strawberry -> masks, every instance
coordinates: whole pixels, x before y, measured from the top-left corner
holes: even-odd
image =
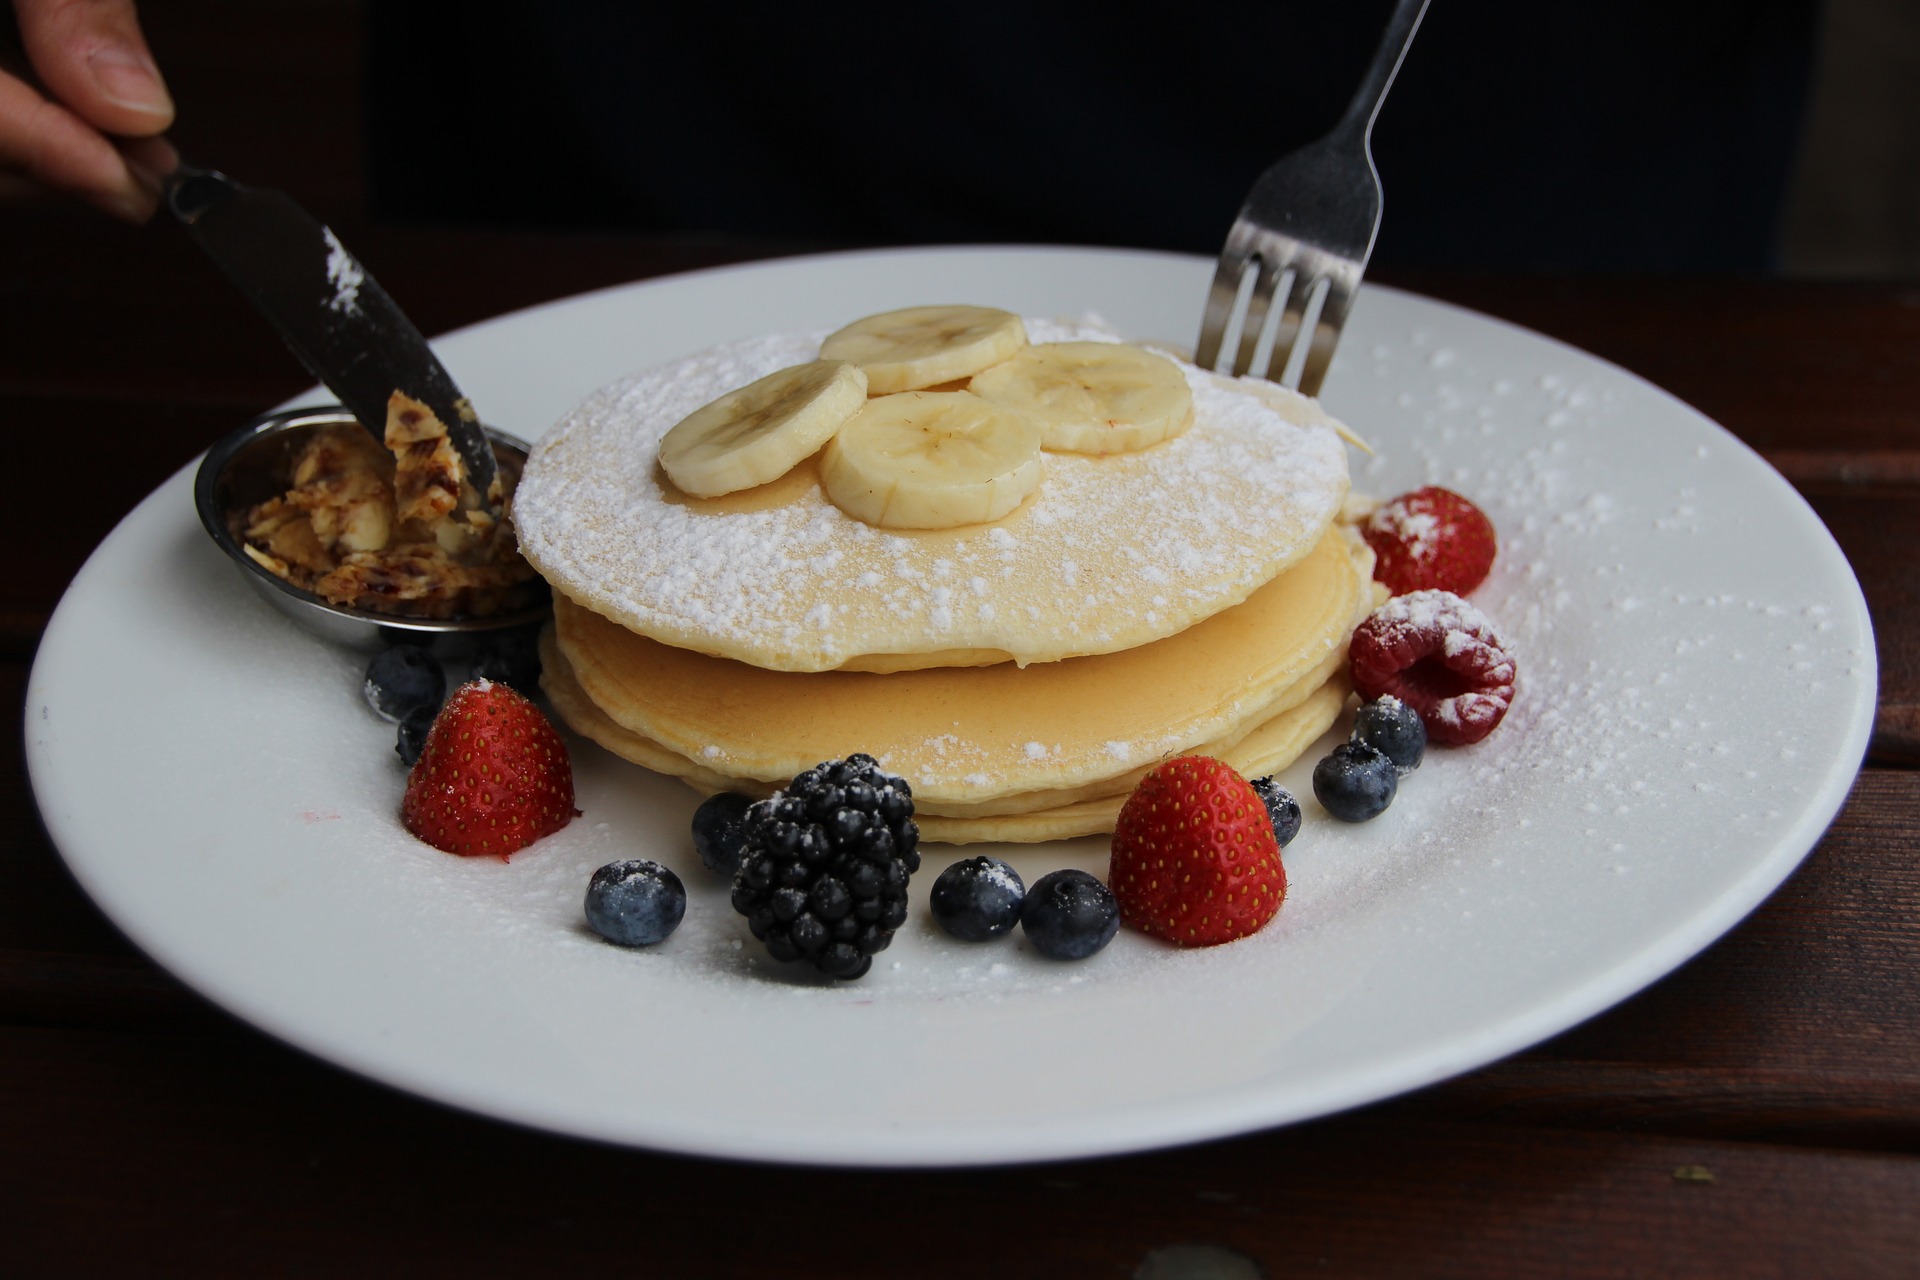
[[[1393,498],[1375,509],[1361,527],[1362,536],[1377,555],[1374,576],[1396,595],[1427,589],[1439,589],[1465,595],[1483,583],[1496,557],[1496,540],[1492,523],[1478,507],[1457,493],[1435,486],[1429,486]]]
[[[479,679],[455,690],[433,722],[420,756],[409,776],[401,812],[407,831],[440,850],[465,856],[489,854],[505,857],[562,828],[576,814],[570,761],[564,743],[536,706],[508,686]]]
[[[1432,742],[1453,745],[1472,744],[1491,733],[1508,711],[1515,693],[1516,663],[1491,620],[1459,596],[1444,591],[1422,591],[1394,597],[1357,627],[1349,644],[1350,669],[1355,689],[1367,700],[1392,695],[1418,713]]]
[[[1220,760],[1192,755],[1164,763],[1147,774],[1122,807],[1113,839],[1109,883],[1126,924],[1179,945],[1207,946],[1232,941],[1256,932],[1274,918],[1286,893],[1286,876],[1266,805],[1245,779]]]

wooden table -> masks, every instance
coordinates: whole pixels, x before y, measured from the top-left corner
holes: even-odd
[[[15,736],[10,735],[0,825],[0,1274],[557,1273],[557,1263],[648,1275],[1127,1276],[1171,1246],[1212,1245],[1285,1275],[1920,1275],[1920,735],[1920,337],[1920,287],[1434,277],[1399,282],[1517,321],[1606,356],[1681,395],[1758,448],[1810,499],[1853,561],[1876,617],[1882,674],[1880,716],[1868,765],[1833,830],[1774,898],[1708,952],[1623,1006],[1524,1054],[1423,1092],[1322,1121],[1181,1150],[1056,1165],[956,1172],[853,1172],[754,1167],[612,1149],[520,1130],[397,1094],[306,1058],[211,1008],[133,951],[75,888],[38,824]],[[122,513],[231,425],[304,387],[307,377],[171,226],[128,231],[65,208],[0,210],[0,415],[16,459],[4,544],[24,551],[0,592],[0,643],[13,722],[40,632],[69,577]],[[577,290],[749,256],[730,244],[391,231],[340,228],[429,333]]]

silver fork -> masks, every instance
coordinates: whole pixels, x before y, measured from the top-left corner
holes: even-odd
[[[1218,261],[1195,354],[1195,364],[1215,370],[1249,269],[1257,273],[1242,322],[1232,373],[1243,376],[1253,368],[1273,300],[1283,275],[1291,278],[1264,377],[1281,383],[1291,360],[1316,287],[1324,279],[1326,287],[1301,368],[1298,390],[1317,396],[1373,247],[1381,212],[1381,188],[1370,150],[1371,127],[1424,13],[1429,0],[1398,0],[1367,74],[1341,121],[1323,138],[1282,158],[1257,179],[1229,232]]]

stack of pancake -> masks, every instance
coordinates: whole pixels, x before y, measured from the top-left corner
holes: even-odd
[[[865,751],[911,783],[923,837],[938,841],[1037,841],[1109,831],[1134,783],[1157,761],[1194,751],[1221,758],[1251,778],[1285,767],[1336,720],[1348,696],[1344,660],[1351,629],[1378,603],[1370,552],[1340,519],[1349,486],[1342,429],[1309,400],[1274,386],[1178,366],[1192,393],[1191,426],[1152,446],[1108,454],[1046,451],[1041,483],[1014,510],[989,522],[934,529],[881,528],[848,514],[826,496],[816,456],[767,483],[715,497],[691,497],[660,466],[660,442],[673,427],[716,396],[820,355],[821,334],[783,334],[717,348],[603,388],[562,420],[532,453],[515,500],[522,551],[555,589],[555,624],[543,638],[544,687],[556,712],[576,732],[642,767],[680,777],[700,791],[766,795],[817,762]],[[1098,325],[1025,320],[1032,342],[1116,341]]]

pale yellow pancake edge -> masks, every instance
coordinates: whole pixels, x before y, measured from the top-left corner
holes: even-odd
[[[546,663],[540,682],[555,711],[573,732],[642,768],[678,777],[699,794],[714,794],[728,791],[767,797],[774,789],[756,781],[726,777],[628,731],[607,718],[575,684],[550,630],[541,637],[541,657]],[[1120,793],[1049,804],[1038,794],[1028,794],[1042,805],[1024,814],[953,816],[928,812],[916,804],[915,819],[925,840],[947,844],[985,843],[1032,844],[1109,833],[1132,787]],[[1246,777],[1261,777],[1284,770],[1341,716],[1351,691],[1342,671],[1295,705],[1248,732],[1230,747],[1203,747],[1197,752],[1226,762]]]
[[[617,725],[593,705],[576,683],[549,630],[540,638],[544,666],[542,685],[552,706],[571,730],[624,759],[659,773],[677,777],[703,795],[732,791],[763,798],[777,788],[755,780],[733,778],[700,765]],[[1025,812],[984,815],[954,815],[931,812],[916,803],[916,819],[926,840],[959,844],[991,841],[1029,843],[1109,832],[1136,779],[1116,794],[1061,800],[1034,791],[1026,796],[1036,806]],[[1287,767],[1338,719],[1350,696],[1350,684],[1342,670],[1296,703],[1226,745],[1209,744],[1190,753],[1218,757],[1249,778],[1270,775]]]
[[[1373,607],[1370,550],[1343,528],[1329,533],[1303,600],[1287,583],[1269,584],[1251,615],[1212,618],[1183,634],[1128,653],[1084,658],[1052,668],[1004,668],[882,676],[771,672],[659,644],[556,597],[557,644],[585,697],[614,724],[721,774],[776,786],[816,762],[857,748],[870,751],[914,784],[916,795],[931,804],[973,805],[1028,791],[1111,790],[1146,762],[1233,737],[1288,704],[1287,694],[1311,675],[1339,665],[1352,627]],[[1295,621],[1287,611],[1296,603],[1308,610],[1294,636],[1266,655],[1266,629]],[[1243,655],[1229,668],[1191,658],[1206,651],[1212,635]],[[1200,682],[1165,716],[1153,703],[1176,678]],[[993,715],[1016,726],[990,734],[979,727],[981,690],[998,704]],[[1140,697],[1115,702],[1101,690],[1132,690]],[[942,726],[969,724],[966,742]],[[1053,744],[1041,754],[1018,743]],[[1020,685],[1020,704],[1002,690]],[[794,722],[783,730],[766,725],[784,719]]]

